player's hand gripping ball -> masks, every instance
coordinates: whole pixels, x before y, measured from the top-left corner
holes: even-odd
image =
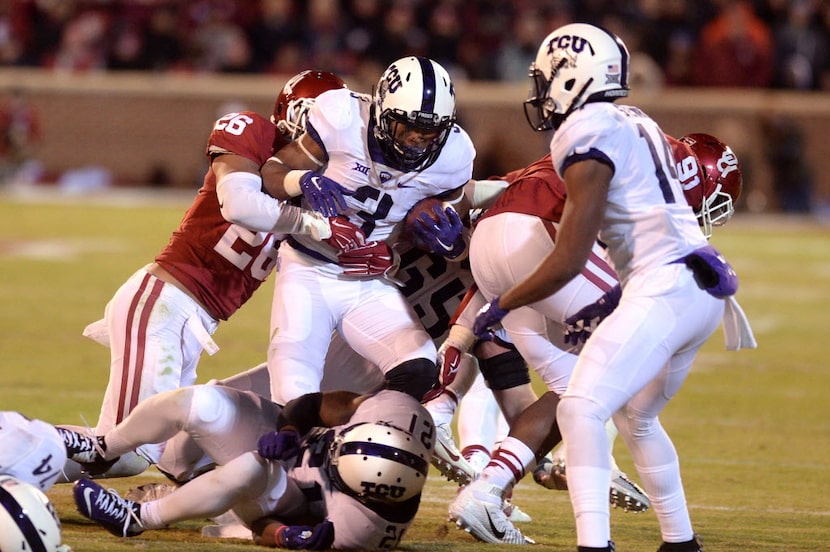
[[[411,236],[416,247],[449,259],[454,259],[462,255],[466,249],[466,243],[464,239],[464,227],[460,217],[453,207],[447,206],[439,199],[430,197],[420,201],[411,208],[405,219],[405,228]]]

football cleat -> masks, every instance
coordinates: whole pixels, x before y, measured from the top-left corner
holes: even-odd
[[[556,461],[545,456],[537,465],[532,472],[533,478],[536,483],[546,488],[554,490],[567,490],[567,479],[565,475],[565,466],[563,461]]]
[[[702,538],[699,535],[695,534],[691,540],[683,543],[670,543],[663,542],[657,552],[703,552]]]
[[[457,483],[462,486],[469,484],[476,476],[476,472],[463,456],[457,447],[454,441],[451,429],[448,424],[438,424],[436,427],[436,438],[435,445],[431,459],[431,462],[447,480]]]
[[[84,472],[90,475],[100,475],[104,473],[119,460],[117,458],[109,460],[104,459],[105,445],[103,437],[97,437],[93,434],[87,435],[62,427],[56,427],[63,440],[67,453],[67,457],[71,460],[80,464]]]
[[[620,507],[626,512],[632,512],[637,513],[646,511],[650,508],[651,504],[649,499],[642,488],[631,480],[624,472],[615,469],[612,473],[610,496],[610,502],[615,508]]]
[[[177,486],[163,483],[150,483],[131,488],[124,496],[125,499],[136,503],[143,503],[157,500],[172,493],[178,488]]]
[[[609,493],[609,503],[616,508],[621,508],[626,512],[638,513],[646,511],[652,506],[644,490],[634,482],[622,471],[614,469],[611,475],[611,483]],[[544,458],[533,471],[533,477],[535,482],[549,489],[567,490],[567,479],[564,461],[551,461]]]
[[[82,515],[95,522],[114,535],[121,537],[133,537],[141,534],[144,529],[140,520],[140,506],[134,502],[120,497],[114,489],[106,490],[101,486],[89,479],[79,479],[73,487],[73,496],[78,510]]]
[[[536,544],[533,540],[525,536],[517,529],[513,525],[504,511],[503,491],[499,488],[482,480],[478,480],[460,490],[457,496],[449,506],[449,519],[454,522],[458,528],[463,529],[477,539],[484,542],[495,544],[510,544],[515,545]]]
[[[505,499],[503,504],[504,506],[504,511],[508,518],[513,523],[524,523],[532,521],[532,517],[523,511],[509,500]]]

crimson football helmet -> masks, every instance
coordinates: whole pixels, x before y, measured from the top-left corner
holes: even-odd
[[[291,140],[295,140],[305,132],[307,114],[317,96],[329,90],[347,88],[345,82],[338,76],[330,72],[311,70],[306,70],[292,77],[284,86],[275,103],[273,114],[271,119],[285,136]]]
[[[690,162],[677,159],[686,198],[697,216],[700,225],[707,238],[711,236],[713,227],[725,224],[732,216],[742,191],[742,173],[740,164],[734,152],[725,144],[715,137],[705,133],[691,133],[680,138],[679,142],[685,145],[694,157],[698,172],[696,177],[684,180],[682,176],[685,169],[690,169]]]

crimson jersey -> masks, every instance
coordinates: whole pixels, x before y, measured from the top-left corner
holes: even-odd
[[[168,243],[156,258],[156,262],[180,282],[215,316],[225,321],[247,301],[274,268],[277,255],[274,235],[264,232],[255,232],[227,221],[221,214],[216,189],[216,177],[212,170],[208,170],[197,196]],[[272,123],[261,115],[251,112],[228,114],[216,122],[209,138],[206,153],[209,158],[217,154],[230,153],[240,155],[261,165],[278,149],[286,143]]]
[[[553,168],[550,153],[524,168],[509,173],[500,179],[507,181],[510,185],[503,191],[492,207],[485,212],[479,220],[503,212],[512,212],[532,215],[548,221],[559,222],[561,218],[566,196],[566,190],[564,184]]]

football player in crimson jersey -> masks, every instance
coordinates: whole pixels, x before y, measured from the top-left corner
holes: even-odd
[[[116,425],[141,401],[157,393],[195,383],[197,363],[203,350],[213,355],[219,349],[211,337],[220,321],[226,320],[248,300],[275,267],[278,241],[286,234],[304,235],[311,241],[324,241],[337,248],[361,233],[355,226],[334,222],[317,213],[294,206],[263,193],[259,169],[273,153],[288,143],[291,136],[282,134],[275,123],[290,117],[303,118],[308,105],[296,104],[297,100],[314,98],[323,91],[346,86],[335,74],[307,70],[288,81],[275,104],[274,121],[250,111],[227,114],[215,122],[205,152],[210,165],[198,194],[169,241],[152,262],[135,272],[118,290],[107,305],[104,319],[88,326],[84,334],[111,348],[110,378],[95,431],[102,434]],[[142,472],[150,462],[158,462],[164,446],[148,445],[141,449],[141,457],[125,458],[106,472],[110,476],[127,476]],[[69,481],[79,477],[78,466],[66,465]]]

